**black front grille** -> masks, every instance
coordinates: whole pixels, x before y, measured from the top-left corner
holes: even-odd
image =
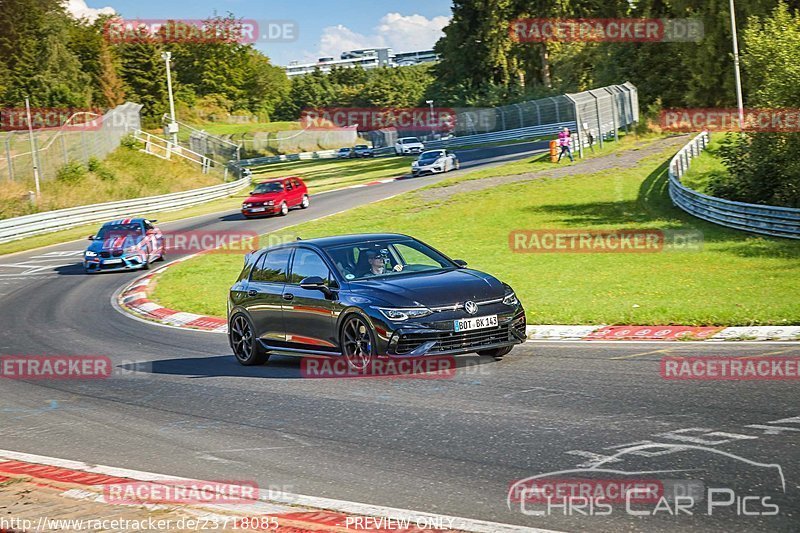
[[[404,354],[412,351],[420,345],[433,341],[437,343],[428,353],[432,353],[463,349],[475,349],[485,346],[509,341],[509,326],[507,324],[498,327],[462,332],[457,332],[422,334],[406,334],[399,337],[396,350],[397,354]]]
[[[100,252],[100,256],[103,258],[109,258],[111,257],[111,253],[106,251],[102,251],[104,252]]]

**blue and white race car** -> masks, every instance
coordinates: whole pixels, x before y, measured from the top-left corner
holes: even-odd
[[[140,269],[148,269],[151,262],[165,259],[165,242],[163,234],[153,223],[157,221],[143,218],[131,218],[112,221],[105,223],[96,234],[87,237],[92,242],[85,251],[83,264],[86,273],[94,273],[104,271],[110,271]]]

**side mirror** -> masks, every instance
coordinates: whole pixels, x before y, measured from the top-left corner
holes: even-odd
[[[254,189],[253,191],[251,191],[250,190],[249,195],[254,195],[255,193]]]
[[[92,241],[94,241],[95,237],[94,235],[89,235],[87,238],[87,240]]]
[[[326,296],[331,294],[330,289],[325,285],[325,281],[321,277],[317,276],[311,276],[300,281],[300,287],[305,290],[317,290],[323,292]]]
[[[466,267],[468,263],[466,261],[459,259],[455,259],[454,262],[457,265],[462,268]]]

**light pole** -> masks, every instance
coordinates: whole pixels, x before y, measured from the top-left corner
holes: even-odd
[[[34,179],[35,180],[36,198],[39,199],[41,195],[40,186],[40,180],[35,143],[33,132],[29,99],[27,96],[25,99],[27,119],[28,125],[32,159]]]
[[[732,32],[733,52],[734,58],[735,80],[740,128],[744,128],[744,113],[739,58],[737,31],[735,16],[734,0],[730,0],[730,12]]]
[[[172,142],[176,147],[178,144],[178,125],[176,121],[175,109],[172,86],[170,61],[171,59],[171,52],[162,52],[161,56],[165,61],[166,65],[167,81],[170,110],[170,123],[168,126],[168,131],[172,136]]]
[[[426,100],[426,103],[429,105],[430,109],[430,114],[431,132],[432,140],[435,135],[434,118],[434,111],[433,107],[434,101],[432,100]]]

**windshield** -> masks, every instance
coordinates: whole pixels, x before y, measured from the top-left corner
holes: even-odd
[[[253,193],[256,194],[271,193],[283,191],[283,184],[280,182],[268,182],[266,183],[262,183],[255,187]]]
[[[411,137],[401,140],[401,143],[405,144],[409,144],[420,143],[419,139],[415,137]]]
[[[419,158],[420,161],[430,161],[435,160],[444,155],[444,153],[439,151],[434,151],[436,152],[426,152],[422,154]]]
[[[356,144],[355,149],[360,150],[368,149],[368,146],[364,145],[357,145]]]
[[[410,238],[402,240],[358,243],[333,247],[326,250],[331,259],[343,277],[348,280],[354,281],[392,276],[422,273],[457,267],[449,259],[427,246]]]
[[[116,224],[103,226],[97,234],[95,239],[102,240],[111,238],[128,237],[135,237],[143,234],[143,229],[140,223],[130,223],[126,224]]]

